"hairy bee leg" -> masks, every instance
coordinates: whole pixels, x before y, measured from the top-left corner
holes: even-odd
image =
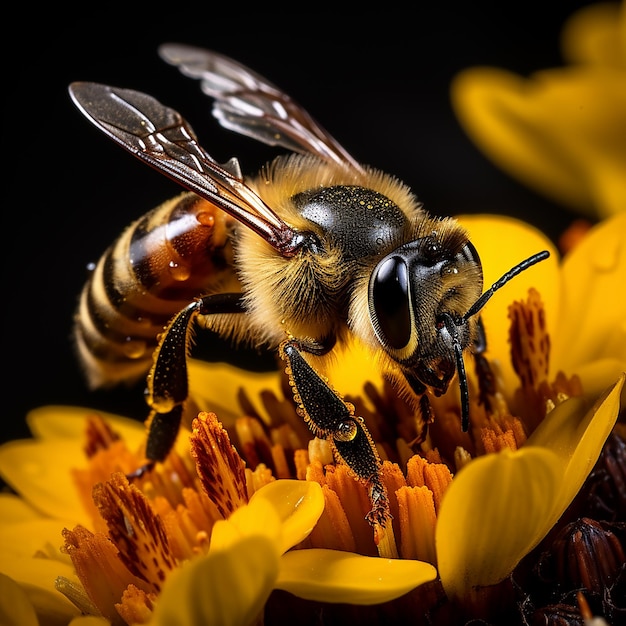
[[[330,441],[336,459],[348,466],[355,478],[367,486],[371,509],[366,518],[370,524],[384,525],[391,517],[386,490],[380,476],[382,464],[374,443],[362,418],[354,416],[354,407],[343,400],[317,373],[303,358],[300,351],[302,345],[296,340],[286,340],[279,348],[280,356],[289,365],[286,369],[300,413],[312,432],[318,437]]]
[[[494,396],[496,389],[495,376],[487,359],[484,354],[487,349],[487,340],[482,318],[479,318],[477,325],[477,336],[474,345],[474,355],[475,369],[479,386],[479,403],[483,404],[489,412],[491,409],[491,405],[490,396]]]
[[[434,416],[428,395],[426,386],[416,377],[408,372],[404,372],[404,377],[416,397],[419,398],[419,403],[416,409],[419,413],[417,428],[417,434],[415,438],[409,442],[410,447],[420,444],[425,441],[428,434],[429,425],[434,421]]]
[[[231,293],[206,296],[191,303],[172,318],[160,337],[153,366],[148,376],[146,400],[152,410],[148,419],[148,437],[146,447],[147,466],[164,460],[174,444],[180,426],[184,404],[188,397],[188,383],[187,364],[190,330],[194,321],[198,315],[233,313],[240,313],[244,311],[240,293]]]
[[[175,406],[171,411],[164,413],[160,413],[156,411],[151,411],[147,421],[148,433],[146,445],[146,458],[149,460],[147,469],[151,469],[155,462],[160,462],[164,460],[174,445],[181,423],[184,406],[184,402]]]

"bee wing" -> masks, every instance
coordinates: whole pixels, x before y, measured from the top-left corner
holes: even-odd
[[[154,98],[137,91],[88,82],[79,82],[70,84],[69,91],[74,102],[87,118],[112,139],[140,159],[169,176],[190,190],[213,203],[256,232],[287,257],[294,253],[301,238],[299,234],[276,215],[243,181],[237,161],[233,159],[226,164],[220,165],[200,146],[192,128],[177,111],[163,105]]]
[[[299,153],[311,153],[326,161],[362,172],[362,166],[296,102],[266,79],[230,58],[212,51],[181,44],[168,43],[159,46],[159,54],[167,62],[177,67],[184,75],[201,80],[202,91],[215,100],[213,106],[213,114],[222,126],[226,128],[273,146],[279,146]]]

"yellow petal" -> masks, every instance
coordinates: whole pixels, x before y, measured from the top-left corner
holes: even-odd
[[[18,496],[10,493],[0,493],[0,527],[6,524],[27,522],[39,519],[41,519],[42,513],[27,503]]]
[[[611,358],[602,358],[604,359],[594,360],[589,363],[577,366],[577,374],[583,382],[583,386],[584,390],[589,392],[588,395],[592,397],[599,397],[607,387],[607,382],[612,381],[616,381],[619,377],[626,369],[624,365],[623,359]]]
[[[552,376],[561,369],[569,375],[576,374],[581,366],[597,360],[613,358],[622,363],[621,369],[626,371],[626,291],[622,286],[626,272],[626,212],[606,220],[595,226],[573,251],[564,258],[562,265],[562,298],[559,313],[560,326],[552,336]],[[588,392],[600,394],[613,380],[606,380],[600,389],[590,389],[583,378],[583,388]]]
[[[572,398],[557,406],[543,421],[527,441],[526,446],[542,447],[554,451],[564,463],[564,474],[558,491],[555,498],[553,511],[547,522],[550,527],[555,523],[579,490],[600,455],[602,448],[616,421],[619,412],[621,395],[626,374],[622,374],[617,382],[599,399],[591,407],[588,398]]]
[[[383,386],[383,380],[377,359],[373,357],[370,349],[352,337],[344,344],[337,347],[336,357],[330,362],[326,374],[334,389],[344,396],[358,397],[369,410],[376,412],[378,410],[363,392],[366,383],[374,385],[377,389],[382,390]]]
[[[214,525],[211,536],[210,552],[229,550],[243,538],[261,536],[275,547],[277,555],[281,555],[280,542],[280,521],[277,513],[273,506],[266,500],[260,499],[255,504],[243,506],[237,509],[225,520],[218,520]]]
[[[271,592],[278,573],[278,556],[272,542],[259,535],[242,539],[227,550],[216,551],[206,556],[194,558],[169,576],[158,599],[151,622],[151,626],[199,626],[244,626],[251,623],[262,609]]]
[[[93,409],[73,406],[57,406],[52,405],[41,407],[28,412],[26,419],[29,427],[35,437],[45,439],[71,439],[77,441],[79,445],[83,443],[85,435],[86,418],[97,413],[110,425],[112,429],[124,439],[130,449],[134,449],[141,444],[145,435],[145,428],[141,422],[109,413]]]
[[[561,33],[561,48],[564,59],[572,63],[589,62],[626,67],[626,4],[615,2],[600,2],[583,7],[570,16],[564,26]]]
[[[67,525],[57,519],[37,519],[15,523],[7,523],[4,519],[0,524],[0,529],[2,533],[0,537],[0,550],[2,557],[19,559],[23,557],[27,558],[37,554],[45,554],[46,557],[70,564],[69,557],[59,550],[63,544],[62,529]],[[0,508],[0,516],[4,512]]]
[[[101,617],[91,616],[81,616],[75,618],[70,622],[68,626],[110,626],[110,622],[106,619]]]
[[[546,531],[546,521],[550,518],[563,474],[563,464],[555,453],[548,450],[526,446],[514,452],[507,450],[477,458],[458,472],[444,496],[436,527],[436,542],[439,574],[448,597],[465,597],[474,587],[495,584],[504,579],[524,556],[542,539]]]
[[[466,229],[481,259],[484,275],[484,289],[488,288],[506,272],[521,261],[542,250],[548,250],[552,256],[519,274],[497,292],[481,312],[487,339],[487,351],[490,359],[497,362],[502,371],[505,387],[512,392],[520,384],[510,359],[508,306],[514,301],[527,299],[529,287],[534,287],[539,291],[544,305],[548,332],[553,333],[558,330],[560,322],[557,316],[560,291],[559,255],[554,247],[543,233],[529,225],[510,217],[491,215],[479,215],[471,216],[461,215],[458,219]]]
[[[7,626],[39,626],[38,620],[35,610],[26,593],[16,582],[4,574],[0,573],[0,624]]]
[[[452,100],[458,118],[474,142],[497,164],[523,182],[552,198],[577,210],[596,215],[604,216],[623,211],[626,201],[626,178],[623,174],[626,163],[626,83],[624,72],[604,66],[582,65],[540,72],[527,81],[509,72],[492,68],[474,68],[461,72],[452,82]]]
[[[192,359],[189,363],[190,385],[190,393],[201,410],[215,412],[225,425],[230,425],[241,416],[241,395],[245,393],[246,398],[256,413],[269,425],[272,421],[272,416],[268,413],[262,399],[268,392],[280,400],[286,399],[278,371],[262,372],[250,372],[225,363],[209,363]],[[365,404],[372,411],[375,407],[362,395],[363,387],[366,382],[382,387],[381,373],[367,348],[357,341],[347,341],[345,345],[337,347],[342,350],[331,363],[325,373],[332,382],[333,387],[343,395],[360,395]]]
[[[79,613],[77,608],[64,596],[56,590],[54,584],[57,577],[62,576],[74,581],[76,585],[80,584],[74,573],[72,566],[52,559],[33,557],[12,558],[0,552],[0,572],[15,581],[27,595],[38,616],[42,617],[41,624],[66,624]]]
[[[353,553],[323,549],[304,549],[290,551],[283,556],[280,562],[280,572],[276,584],[276,588],[288,591],[304,599],[328,602],[336,602],[367,605],[376,604],[394,599],[427,582],[434,580],[437,574],[436,570],[432,565],[419,561],[360,556]]]
[[[270,503],[278,515],[281,533],[281,554],[302,541],[309,535],[324,510],[324,498],[321,486],[317,482],[294,480],[277,480],[268,484],[253,494],[249,506],[254,509],[260,500],[265,500]]]
[[[0,447],[0,476],[31,505],[46,515],[58,519],[71,519],[88,527],[91,525],[89,517],[83,509],[78,493],[72,481],[70,471],[77,467],[84,467],[86,463],[76,442],[69,440],[50,439],[48,440],[24,440],[10,441]]]
[[[240,397],[244,392],[247,399],[252,405],[256,413],[264,419],[267,424],[271,423],[271,418],[261,400],[262,394],[269,392],[280,398],[284,397],[279,376],[274,372],[250,372],[225,363],[209,363],[191,358],[188,364],[189,370],[189,384],[190,394],[200,409],[216,413],[225,426],[233,424],[235,420],[241,416],[241,406]]]

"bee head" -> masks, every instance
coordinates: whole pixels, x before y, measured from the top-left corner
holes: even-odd
[[[483,281],[482,266],[478,253],[469,240],[455,241],[439,237],[434,233],[400,246],[380,260],[371,275],[369,283],[369,315],[375,333],[382,347],[399,366],[413,386],[428,388],[437,395],[444,393],[454,375],[458,373],[461,390],[463,430],[467,430],[469,417],[469,404],[463,354],[477,339],[478,314],[494,292],[520,272],[550,255],[545,251],[530,257],[507,272],[486,291],[482,293]]]
[[[482,267],[477,251],[469,241],[457,242],[451,247],[451,241],[439,238],[433,233],[400,246],[379,261],[369,280],[369,314],[374,331],[384,350],[403,368],[412,370],[424,384],[436,391],[444,392],[455,371],[455,343],[459,344],[463,350],[469,346],[474,336],[474,319],[464,319],[465,314],[482,293]]]

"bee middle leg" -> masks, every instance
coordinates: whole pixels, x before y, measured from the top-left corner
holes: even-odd
[[[477,327],[477,336],[474,345],[474,353],[475,369],[478,381],[479,389],[479,404],[484,405],[487,411],[491,411],[491,398],[496,394],[496,382],[494,373],[485,355],[487,348],[487,339],[485,330],[482,321],[479,317]]]
[[[354,407],[342,399],[303,358],[301,350],[307,346],[294,339],[289,339],[282,343],[279,349],[280,355],[287,364],[287,371],[299,412],[315,436],[329,441],[336,459],[346,465],[356,479],[367,487],[372,510],[365,517],[369,523],[384,526],[391,518],[386,490],[380,476],[382,464],[372,438],[362,418],[354,415]]]
[[[242,295],[238,293],[228,293],[207,296],[193,301],[172,318],[161,335],[155,354],[153,365],[147,379],[146,401],[152,410],[148,419],[148,435],[146,447],[147,464],[134,474],[140,475],[150,468],[157,462],[163,461],[174,445],[180,426],[184,404],[188,397],[188,380],[187,361],[189,350],[190,331],[198,315],[234,313],[244,313]]]

